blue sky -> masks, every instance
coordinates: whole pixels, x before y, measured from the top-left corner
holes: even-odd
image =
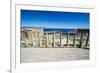
[[[89,28],[90,21],[89,16],[90,18],[90,14],[89,13],[85,13],[73,12],[63,12],[49,11],[43,11],[29,10],[21,10],[21,27],[37,27],[52,28],[62,28],[66,29],[70,28],[68,29],[79,28]]]

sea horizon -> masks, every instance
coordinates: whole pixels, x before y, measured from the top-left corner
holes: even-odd
[[[38,28],[49,29],[91,29],[89,28],[54,28],[44,27],[40,27],[28,26],[21,26],[21,28]]]
[[[20,27],[23,28],[43,28],[44,33],[45,32],[52,31],[65,32],[72,32],[77,29],[88,29],[89,31],[89,28],[51,28],[39,27]]]

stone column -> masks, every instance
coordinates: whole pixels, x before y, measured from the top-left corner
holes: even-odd
[[[73,46],[75,46],[75,33],[73,33]]]
[[[53,42],[52,46],[55,47],[55,33],[53,33]]]
[[[89,33],[88,31],[86,42],[85,47],[87,47],[89,39]]]
[[[82,44],[83,32],[81,32],[80,41],[79,48],[81,48]]]
[[[67,37],[66,43],[67,45],[65,46],[68,46],[68,32],[67,35],[66,33]]]
[[[60,48],[61,46],[61,42],[62,34],[60,32]]]
[[[48,47],[48,33],[46,31],[46,47]]]

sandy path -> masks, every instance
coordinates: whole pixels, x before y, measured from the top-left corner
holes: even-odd
[[[77,48],[21,48],[21,61],[22,63],[29,62],[42,62],[55,61],[59,61],[74,60],[85,60],[89,59],[89,50],[85,49]]]

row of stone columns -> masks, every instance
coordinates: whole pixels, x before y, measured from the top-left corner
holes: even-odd
[[[69,40],[68,42],[69,38],[69,36],[70,34],[73,35],[73,42],[72,46],[75,46],[75,39],[76,33],[70,33],[66,33],[66,47],[67,47],[69,43],[68,44]],[[37,33],[37,37],[35,38],[38,38],[38,47],[41,47],[42,46],[41,37],[43,34],[39,33]],[[28,36],[29,35],[32,37],[28,37],[32,40],[33,40],[33,44],[34,44],[34,41],[35,39],[33,34],[36,34],[34,32],[30,32],[32,33],[28,32]],[[82,43],[83,34],[82,32],[80,36],[79,46],[81,49]],[[55,47],[55,33],[51,34],[53,35],[53,39],[51,40],[53,40],[52,47]],[[46,47],[48,47],[48,33],[46,31],[45,35],[46,33],[45,37],[46,35]],[[60,38],[59,36],[60,41],[58,42],[60,42],[60,46],[58,47],[63,47],[61,46],[62,38],[62,34],[64,33],[59,33]],[[89,32],[87,35],[86,44],[85,42],[85,46],[86,48],[89,40]],[[34,47],[35,46],[33,46],[33,47]]]

